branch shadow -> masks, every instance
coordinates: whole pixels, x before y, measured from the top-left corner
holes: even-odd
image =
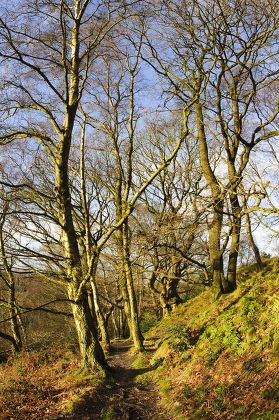
[[[145,399],[140,398],[141,393],[149,393],[149,384],[142,385],[136,382],[136,378],[145,373],[153,371],[157,369],[159,365],[140,368],[133,368],[114,365],[111,362],[110,371],[110,377],[95,389],[83,395],[82,399],[73,407],[72,415],[66,418],[71,420],[78,419],[99,419],[106,418],[126,420],[141,420],[154,419],[154,415],[150,412],[155,408],[155,404],[147,404]],[[130,343],[122,343],[114,343],[111,352],[108,362],[115,356],[119,355],[120,360],[131,347]],[[110,415],[110,417],[105,416]]]

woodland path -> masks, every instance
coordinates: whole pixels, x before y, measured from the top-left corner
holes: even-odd
[[[152,371],[154,368],[150,367],[135,369],[131,367],[134,358],[129,352],[132,345],[126,342],[120,341],[112,344],[112,349],[111,354],[107,360],[112,370],[112,375],[114,380],[99,388],[94,397],[84,402],[84,406],[79,408],[75,415],[74,419],[115,420],[170,420],[159,405],[159,398],[152,383],[140,383],[136,382],[136,377],[148,371]]]

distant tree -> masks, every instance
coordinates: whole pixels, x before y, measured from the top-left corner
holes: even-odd
[[[115,222],[119,222],[128,210],[129,201],[133,192],[133,170],[134,146],[137,122],[139,118],[136,108],[136,98],[137,82],[136,77],[139,70],[139,61],[141,45],[141,37],[136,48],[131,49],[128,41],[124,39],[123,46],[115,46],[110,58],[104,61],[103,66],[106,70],[99,78],[98,94],[92,93],[96,108],[99,110],[100,116],[93,117],[91,120],[102,134],[107,145],[109,155],[108,159],[109,165],[106,172],[100,180],[107,186],[115,209]],[[130,238],[128,217],[116,231],[117,265],[124,307],[135,349],[141,351],[143,348],[142,337],[139,326],[137,305],[130,259]],[[113,166],[114,172],[110,172]]]
[[[203,188],[199,183],[201,176],[197,158],[197,150],[195,140],[191,143],[189,138],[187,143],[182,146],[179,153],[165,170],[161,172],[154,182],[146,191],[141,200],[143,204],[138,213],[138,227],[140,243],[145,250],[145,260],[150,261],[148,281],[151,292],[158,298],[163,314],[168,314],[181,300],[178,290],[183,280],[187,283],[187,274],[191,267],[196,267],[200,270],[206,270],[198,240],[204,233],[204,225],[201,221],[203,210],[199,211],[197,201]],[[172,146],[176,136],[179,125],[175,119],[162,122],[158,117],[155,123],[151,122],[146,130],[145,141],[140,147],[140,156],[144,157],[139,164],[139,168],[143,165],[147,171],[159,162]],[[142,213],[144,208],[146,214]]]

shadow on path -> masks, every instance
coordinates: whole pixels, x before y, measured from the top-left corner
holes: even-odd
[[[146,367],[134,370],[131,366],[134,358],[129,352],[132,344],[118,341],[113,344],[111,354],[108,358],[108,362],[111,367],[112,379],[99,387],[94,393],[87,396],[83,400],[75,409],[73,419],[118,420],[163,420],[167,418],[158,406],[159,399],[152,383],[144,382],[137,382],[136,378],[145,373],[156,369],[156,367]]]

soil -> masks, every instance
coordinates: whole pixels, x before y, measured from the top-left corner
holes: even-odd
[[[83,404],[76,409],[72,419],[80,419],[87,420],[91,419],[100,420],[169,420],[172,418],[167,417],[159,403],[159,397],[152,383],[140,383],[136,382],[136,378],[143,373],[155,369],[149,366],[141,369],[133,369],[131,366],[133,362],[134,358],[129,352],[131,345],[126,342],[120,341],[113,344],[111,354],[108,359],[112,372],[113,379],[100,387],[94,395],[88,396],[88,400],[84,400]]]

